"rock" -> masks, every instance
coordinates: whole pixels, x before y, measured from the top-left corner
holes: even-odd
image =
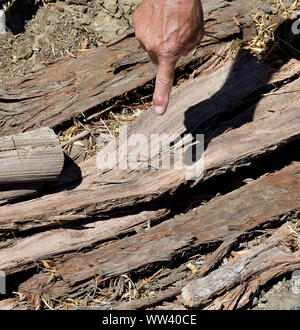
[[[125,10],[125,7],[129,7],[133,10],[134,10],[141,4],[143,0],[120,0],[118,1],[119,5],[121,5]]]
[[[101,11],[100,11],[95,19],[95,20],[91,26],[96,32],[98,32],[102,42],[107,42],[111,40],[117,36],[118,35],[124,32],[129,28],[129,24],[128,23],[125,19],[121,18],[117,20],[108,14]]]
[[[126,15],[131,14],[132,10],[133,9],[129,6],[124,6],[118,5],[118,9],[121,15],[128,14]]]
[[[300,278],[295,279],[297,280],[293,280],[292,286],[291,289],[293,293],[293,294],[298,295],[300,294]]]
[[[104,0],[103,3],[103,7],[109,11],[110,13],[115,14],[117,12],[118,8],[118,1],[116,0]]]
[[[297,270],[293,272],[291,276],[292,279],[296,279],[300,278],[300,270]]]
[[[253,307],[257,305],[258,301],[258,298],[256,297],[254,297],[252,303],[252,305]]]
[[[119,7],[119,13],[124,13],[125,17],[129,22],[131,26],[133,24],[132,19],[132,15],[135,10],[142,2],[142,0],[120,0],[118,1]]]
[[[267,303],[268,299],[266,297],[262,297],[259,299],[259,303],[263,304]]]

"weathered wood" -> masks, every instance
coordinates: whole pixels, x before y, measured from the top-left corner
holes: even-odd
[[[100,221],[95,221],[72,228],[65,228],[50,230],[40,233],[31,235],[21,239],[12,239],[5,242],[1,245],[0,254],[0,269],[5,271],[7,275],[34,267],[37,260],[44,259],[71,252],[77,251],[78,249],[89,248],[96,246],[104,242],[114,240],[120,236],[132,233],[137,232],[141,229],[147,229],[168,216],[167,210],[164,209],[155,211],[144,211],[138,214],[123,216]]]
[[[31,75],[17,80],[0,87],[0,135],[6,135],[21,132],[38,127],[45,126],[52,127],[81,114],[112,98],[143,85],[155,77],[155,66],[151,64],[148,56],[134,37],[129,37],[110,47],[103,46],[78,55],[77,58],[59,60]],[[204,0],[203,4],[206,21],[206,29],[211,34],[204,38],[199,49],[194,53],[182,58],[178,65],[182,67],[193,61],[205,59],[214,54],[223,40],[236,39],[240,34],[240,29],[233,20],[234,15],[243,25],[244,33],[247,34],[247,30],[252,24],[248,11],[241,1],[230,2],[217,0]]]
[[[52,129],[46,128],[41,128],[32,131],[8,136],[0,137],[0,187],[5,184],[16,183],[54,181],[58,177],[62,170],[64,162],[64,155],[59,141]]]
[[[263,286],[269,281],[299,268],[300,264],[299,244],[295,241],[295,229],[291,230],[289,226],[284,225],[281,229],[265,242],[256,247],[251,249],[243,256],[236,257],[208,275],[193,281],[185,286],[178,300],[188,307],[203,307],[208,306],[204,309],[237,309],[246,305],[251,297]]]
[[[0,185],[0,205],[1,205],[22,199],[31,198],[37,195],[38,194],[38,190],[43,187],[43,183],[25,183],[17,184],[16,183],[12,184]]]
[[[4,137],[0,137],[0,205],[13,200],[21,198],[30,197],[36,194],[38,189],[42,187],[46,181],[54,181],[60,174],[64,165],[64,155],[59,141],[52,129],[46,128],[42,128],[32,131]]]
[[[177,287],[168,289],[158,293],[158,294],[152,297],[134,300],[117,304],[108,304],[104,306],[97,306],[81,307],[81,306],[75,309],[86,310],[136,310],[143,309],[155,306],[162,302],[175,297],[181,293],[182,287],[183,286],[179,286]],[[8,301],[6,306],[10,306],[10,301],[9,303]],[[1,310],[1,306],[0,304],[0,308]]]
[[[89,252],[63,257],[55,261],[56,276],[55,281],[48,283],[49,273],[38,273],[19,286],[19,292],[39,292],[51,297],[65,297],[74,292],[82,293],[88,286],[96,281],[98,285],[121,274],[134,272],[136,274],[150,267],[167,264],[183,255],[212,243],[216,244],[223,242],[234,233],[241,232],[245,234],[271,223],[280,221],[293,212],[299,211],[300,191],[300,163],[296,162],[288,167],[272,175],[265,176],[235,191],[217,199],[206,205],[200,207],[194,212],[178,216],[155,227],[147,232],[132,236],[95,249]]]
[[[228,244],[229,237],[250,231],[257,226],[280,220],[281,216],[299,209],[299,173],[292,167],[269,181],[257,181],[255,188],[246,187],[219,204],[217,199],[210,210],[210,203],[196,215],[181,216],[140,234],[112,242],[113,237],[119,234],[132,233],[132,225],[147,223],[147,216],[162,219],[166,216],[169,203],[162,204],[162,198],[171,201],[177,189],[190,186],[185,177],[186,171],[170,170],[157,171],[148,169],[98,171],[95,158],[80,165],[79,177],[71,171],[61,176],[48,192],[52,194],[38,199],[0,207],[0,235],[11,235],[12,231],[17,238],[0,242],[1,263],[0,267],[10,274],[34,267],[34,261],[46,258],[54,258],[57,271],[54,280],[47,284],[49,273],[38,273],[20,286],[20,291],[33,293],[40,292],[51,297],[66,297],[70,294],[77,295],[85,291],[98,275],[97,283],[101,285],[107,280],[125,273],[145,272],[145,268],[169,263],[174,259],[208,244]],[[157,117],[150,111],[144,114],[129,130],[128,135],[143,132],[149,142],[152,134],[166,133],[170,135],[205,133],[205,167],[199,183],[221,174],[228,173],[242,166],[249,166],[252,161],[277,149],[300,137],[299,109],[297,105],[297,93],[290,91],[299,89],[299,80],[294,77],[299,71],[299,63],[292,60],[277,72],[264,64],[259,64],[245,52],[240,52],[234,61],[213,66],[214,71],[203,72],[200,78],[183,86],[172,94],[170,106],[165,117]],[[264,88],[274,83],[285,93],[290,90],[288,99],[277,95],[269,95],[263,98]],[[249,95],[257,100],[256,110],[248,105]],[[124,220],[113,217],[131,213],[118,228],[117,223]],[[154,212],[134,215],[146,207]],[[30,237],[23,237],[32,228],[35,233]],[[253,208],[253,200],[258,204],[258,208]],[[218,120],[224,114],[226,120]],[[266,195],[266,199],[254,198]],[[38,232],[53,227],[47,232]],[[83,251],[74,249],[84,247]],[[46,241],[51,243],[40,246]],[[257,115],[254,122],[249,122]],[[166,145],[172,141],[165,140]],[[89,227],[95,223],[95,228]]]
[[[56,189],[60,192],[35,200],[0,207],[0,235],[13,230],[15,233],[33,228],[58,227],[84,219],[105,217],[125,209],[132,210],[132,204],[136,208],[143,203],[153,202],[161,197],[173,194],[175,190],[190,183],[186,181],[186,170],[147,170],[139,169],[97,171],[95,157],[80,166],[82,178],[75,175],[75,180],[81,180],[73,190],[61,191],[70,189],[74,183],[74,171],[69,171],[57,185]],[[267,74],[271,83],[288,78],[299,72],[299,63],[292,61],[271,79],[271,75],[276,72],[264,64],[259,64],[249,55],[243,53],[232,63],[228,63],[214,72],[185,85],[173,94],[167,114],[163,118],[155,116],[151,111],[147,112],[128,130],[128,135],[143,132],[149,142],[152,135],[166,133],[172,136],[195,131],[195,123],[200,127],[211,127],[210,123],[214,117],[227,112],[235,106],[241,108],[248,95],[264,85]],[[246,118],[239,118],[239,128],[228,131],[231,126],[231,122],[212,128],[205,137],[206,149],[204,153],[205,165],[204,173],[200,178],[202,183],[213,176],[232,171],[239,167],[248,165],[253,160],[271,152],[295,139],[300,139],[300,125],[299,108],[288,108],[289,104],[297,99],[297,93],[290,93],[288,98],[279,100],[274,96],[269,96],[269,104],[258,104],[256,111],[261,111],[263,118],[250,123],[248,108],[245,106]],[[287,86],[293,90],[299,86],[299,78]],[[169,144],[172,140],[165,139],[164,144]],[[141,144],[140,149],[146,149],[145,145]],[[251,108],[252,116],[256,109]]]

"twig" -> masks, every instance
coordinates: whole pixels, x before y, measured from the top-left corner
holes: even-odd
[[[110,113],[121,126],[122,124],[112,111],[110,111]]]
[[[101,117],[100,119],[102,123],[108,131],[111,136],[114,137],[114,136],[111,132],[108,127],[102,119]]]
[[[62,149],[63,148],[72,143],[88,135],[89,133],[90,135],[90,131],[86,130],[87,131],[84,131],[78,134],[67,141],[63,142],[61,145]]]
[[[114,104],[110,106],[109,107],[98,112],[94,114],[93,114],[86,118],[86,121],[88,121],[102,114],[115,107],[116,105]]]
[[[120,42],[129,37],[133,37],[135,34],[134,29],[131,29],[129,30],[116,39],[106,44],[106,47],[110,47]]]
[[[89,306],[85,307],[81,306],[76,306],[76,309],[85,310],[105,310],[109,309],[112,310],[133,310],[149,308],[169,299],[174,299],[180,294],[184,284],[182,284],[177,287],[168,289],[164,291],[160,292],[156,295],[152,297],[144,298],[121,303],[113,305],[109,304],[105,306]]]
[[[44,304],[51,310],[53,310],[53,309],[46,301],[43,297],[42,295],[41,298]]]

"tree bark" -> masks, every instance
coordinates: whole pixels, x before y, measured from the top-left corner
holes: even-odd
[[[298,92],[289,92],[289,98],[283,97],[287,90],[295,91],[299,88],[300,80],[297,79],[289,84],[284,84],[278,95],[268,95],[257,104],[256,109],[242,105],[249,100],[247,96],[263,85],[258,79],[266,76],[266,72],[274,72],[265,65],[257,65],[256,60],[242,53],[240,60],[239,70],[234,70],[235,74],[228,81],[227,77],[236,65],[237,60],[222,66],[214,72],[195,80],[179,89],[173,94],[167,114],[163,118],[157,117],[151,111],[147,112],[129,128],[128,137],[142,132],[146,138],[136,151],[146,150],[151,143],[151,135],[167,133],[170,139],[163,139],[163,146],[168,146],[184,133],[192,140],[195,129],[200,126],[199,131],[205,133],[205,152],[199,161],[180,170],[174,169],[165,170],[145,169],[145,163],[136,162],[137,169],[121,170],[117,168],[101,171],[96,166],[96,158],[88,160],[80,166],[79,178],[71,169],[61,176],[54,191],[50,189],[51,195],[38,199],[0,207],[0,236],[13,231],[15,235],[20,232],[35,228],[44,229],[64,226],[81,221],[88,221],[95,217],[99,219],[111,216],[120,211],[130,213],[144,204],[156,203],[167,196],[171,197],[178,189],[202,183],[213,177],[234,171],[240,167],[247,166],[253,161],[299,138],[300,134],[300,125],[299,108],[292,106],[298,102]],[[273,83],[288,78],[299,71],[297,62],[290,62],[269,81]],[[233,116],[234,121],[222,122],[218,125],[213,125],[214,120],[219,116],[235,108],[244,110]],[[187,181],[186,175],[195,169],[204,158],[204,172],[200,170],[198,181]],[[98,157],[98,163],[104,153],[111,155],[114,151],[109,144]],[[249,122],[254,115],[256,120]],[[157,157],[161,154],[156,149]]]
[[[265,176],[233,192],[215,200],[210,203],[184,215],[179,215],[143,233],[119,240],[104,246],[94,247],[92,251],[69,254],[57,259],[52,267],[56,269],[54,281],[49,283],[49,274],[40,272],[21,284],[18,291],[28,293],[39,292],[50,298],[67,297],[75,292],[83,293],[95,282],[100,286],[108,280],[121,275],[141,272],[145,273],[145,269],[154,270],[157,266],[161,267],[185,256],[195,250],[199,251],[209,244],[219,244],[231,238],[233,234],[248,235],[253,231],[275,222],[280,223],[288,216],[300,210],[299,206],[300,194],[300,164],[298,162],[272,175]],[[2,260],[9,258],[14,255],[14,246],[12,249],[3,250]],[[7,269],[3,263],[1,269]]]
[[[285,225],[269,239],[255,248],[250,249],[244,256],[238,256],[205,277],[195,280],[188,284],[183,288],[179,299],[184,305],[194,308],[208,306],[204,309],[225,309],[229,310],[241,308],[246,305],[253,294],[257,293],[258,289],[266,284],[270,280],[278,277],[283,274],[299,269],[300,265],[300,259],[299,248],[294,236],[295,230]]]
[[[22,132],[43,126],[53,127],[74,117],[78,116],[102,103],[145,84],[155,77],[156,71],[147,54],[140,46],[136,39],[131,36],[109,47],[102,46],[79,55],[75,58],[70,58],[59,60],[30,75],[0,87],[0,135],[7,135]],[[212,1],[204,1],[204,11],[206,19],[206,27],[211,35],[205,37],[201,44],[201,48],[181,59],[178,65],[182,67],[193,61],[199,62],[210,57],[215,53],[222,41],[235,40],[240,33],[240,29],[233,20],[234,15],[244,26],[244,33],[247,34],[248,28],[252,26],[251,19],[246,7],[240,1],[228,2],[214,0]]]

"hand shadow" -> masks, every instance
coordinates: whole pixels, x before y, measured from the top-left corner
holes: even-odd
[[[204,134],[204,152],[213,138],[223,133],[229,129],[233,129],[241,126],[248,122],[253,121],[256,107],[259,102],[265,93],[269,92],[274,86],[267,86],[273,74],[277,71],[292,58],[300,59],[300,35],[293,34],[292,27],[295,20],[289,19],[280,24],[274,33],[275,37],[275,41],[269,42],[267,50],[264,57],[264,61],[259,63],[255,57],[245,50],[241,50],[236,57],[232,66],[229,74],[224,84],[220,90],[208,99],[190,107],[185,113],[184,123],[186,128],[186,133],[192,135],[194,142],[185,152],[186,159],[191,159],[191,154],[193,163],[197,162],[202,156],[199,146],[203,141],[197,140],[197,134]],[[187,166],[192,165],[186,163]]]

